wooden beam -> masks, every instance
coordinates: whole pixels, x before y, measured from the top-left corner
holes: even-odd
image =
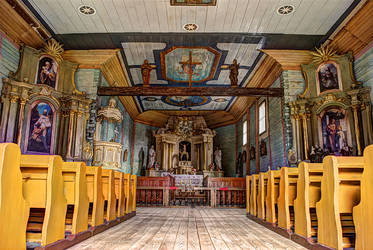
[[[98,95],[103,96],[244,96],[259,97],[263,96],[276,97],[283,97],[283,88],[241,88],[219,87],[164,87],[158,86],[156,87],[98,87]]]

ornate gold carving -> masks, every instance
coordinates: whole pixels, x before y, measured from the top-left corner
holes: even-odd
[[[53,39],[49,39],[45,47],[42,50],[43,53],[50,55],[55,58],[58,62],[61,62],[63,60],[62,55],[64,51],[63,46],[55,40]]]
[[[330,60],[335,60],[339,57],[336,50],[328,46],[324,46],[326,47],[316,48],[316,52],[310,52],[313,57],[312,62],[316,64],[320,64],[324,62],[326,62]]]
[[[19,98],[18,96],[11,95],[10,98],[10,102],[13,103],[17,103],[17,102]]]

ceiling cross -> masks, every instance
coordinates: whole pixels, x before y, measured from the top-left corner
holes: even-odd
[[[189,51],[189,60],[182,62],[179,63],[183,65],[183,66],[188,65],[189,67],[188,71],[189,77],[189,87],[193,86],[192,85],[192,77],[193,71],[192,66],[195,65],[203,64],[200,62],[193,62],[192,59],[192,51]]]

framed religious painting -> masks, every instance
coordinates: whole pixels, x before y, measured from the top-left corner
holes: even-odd
[[[323,93],[328,92],[339,90],[342,90],[341,74],[339,65],[336,62],[332,61],[327,61],[327,62],[320,64],[316,71],[316,75],[317,93],[318,95]]]
[[[350,155],[351,137],[351,133],[349,124],[348,119],[348,112],[342,109],[338,108],[331,108],[320,113],[319,120],[319,136],[322,142],[324,152],[325,152],[329,155],[341,155],[345,156]]]
[[[52,57],[46,56],[42,56],[39,61],[36,79],[36,83],[38,84],[42,84],[47,85],[52,88],[56,89],[58,77],[58,71],[59,67],[57,62]]]
[[[27,153],[48,154],[53,154],[53,148],[54,144],[53,137],[54,139],[54,134],[56,111],[52,105],[45,101],[35,101],[31,106],[28,115],[27,119],[28,119],[27,125],[25,145],[26,151]]]

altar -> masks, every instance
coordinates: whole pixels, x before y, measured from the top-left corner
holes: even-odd
[[[219,148],[215,147],[216,151],[218,152],[217,157],[213,157],[214,154],[213,139],[216,134],[214,130],[209,129],[203,117],[199,116],[179,117],[181,116],[170,116],[165,127],[156,130],[153,134],[155,138],[156,144],[149,152],[149,161],[146,173],[147,176],[159,176],[164,172],[172,174],[187,175],[200,175],[204,177],[208,176],[213,177],[223,177],[224,173],[221,166],[221,152]]]

